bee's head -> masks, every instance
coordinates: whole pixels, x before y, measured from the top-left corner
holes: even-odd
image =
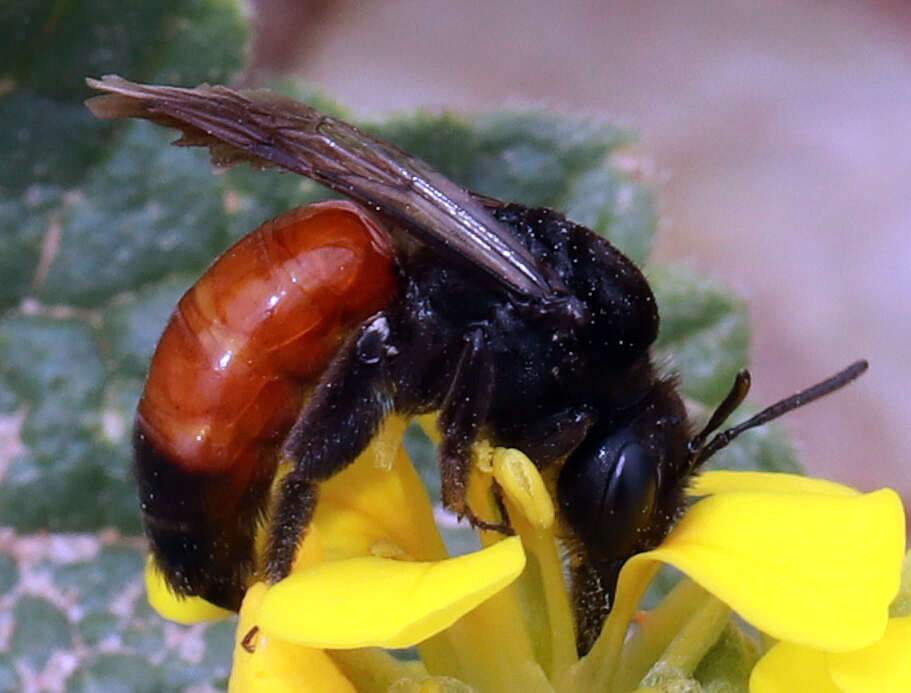
[[[867,369],[866,361],[858,361],[831,378],[778,402],[738,425],[709,437],[743,401],[750,387],[750,375],[745,369],[739,373],[729,393],[714,412],[701,432],[691,437],[684,406],[670,381],[657,381],[643,402],[628,411],[628,415],[597,424],[582,444],[571,453],[559,475],[557,492],[561,516],[581,544],[587,559],[600,577],[602,587],[612,599],[620,569],[629,557],[658,545],[670,530],[684,506],[684,487],[690,474],[744,431],[763,424],[846,385]]]
[[[619,569],[630,556],[653,547],[663,539],[677,517],[683,502],[683,479],[688,473],[688,443],[690,436],[685,409],[672,382],[658,381],[644,401],[616,421],[597,424],[585,440],[567,459],[559,475],[557,492],[561,516],[583,547],[587,558],[601,576],[604,589],[612,595]]]

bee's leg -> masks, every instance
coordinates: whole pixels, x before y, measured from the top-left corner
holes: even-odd
[[[511,534],[512,529],[502,523],[490,523],[476,516],[471,510],[467,502],[467,487],[471,461],[471,448],[477,437],[480,427],[485,423],[493,400],[494,372],[493,360],[486,346],[482,330],[476,329],[468,334],[448,391],[443,401],[438,420],[438,426],[442,435],[442,441],[439,447],[439,463],[441,475],[443,506],[462,517],[467,517],[475,527]]]
[[[271,585],[289,576],[299,544],[303,541],[303,535],[312,520],[318,497],[318,486],[295,469],[281,481],[274,513],[269,529],[265,566],[266,579]]]
[[[302,535],[312,519],[317,500],[318,482],[328,479],[352,462],[368,445],[392,406],[392,390],[388,376],[389,331],[386,316],[380,313],[359,329],[338,353],[308,400],[282,446],[282,456],[295,462],[295,468],[282,480],[269,533],[266,561],[266,577],[273,584],[288,575]]]
[[[592,412],[579,408],[569,408],[547,416],[514,424],[498,425],[494,431],[497,445],[516,448],[522,451],[541,469],[569,454],[581,444],[596,421],[596,417]]]

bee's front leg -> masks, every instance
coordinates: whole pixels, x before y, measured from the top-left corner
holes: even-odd
[[[467,496],[472,446],[476,441],[480,428],[486,423],[494,395],[495,367],[482,330],[477,328],[465,336],[465,342],[448,391],[441,406],[438,425],[442,435],[442,441],[438,451],[442,486],[441,493],[444,507],[462,517],[467,517],[474,527],[509,534],[514,533],[508,523],[491,523],[477,516],[468,505]]]

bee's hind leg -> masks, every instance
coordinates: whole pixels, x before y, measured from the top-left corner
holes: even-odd
[[[386,316],[381,312],[359,329],[338,352],[308,400],[282,446],[282,457],[294,461],[295,467],[281,482],[270,527],[266,556],[266,577],[270,583],[278,582],[289,574],[303,534],[313,518],[318,496],[318,483],[332,477],[351,463],[369,444],[392,407],[392,394],[387,357],[390,336]]]

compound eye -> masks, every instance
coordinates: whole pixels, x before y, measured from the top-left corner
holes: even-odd
[[[628,558],[641,546],[641,534],[649,529],[655,510],[658,481],[657,462],[640,443],[626,435],[613,435],[599,445],[584,445],[571,456],[561,472],[558,482],[558,496],[563,516],[583,543],[592,561],[599,565]]]

